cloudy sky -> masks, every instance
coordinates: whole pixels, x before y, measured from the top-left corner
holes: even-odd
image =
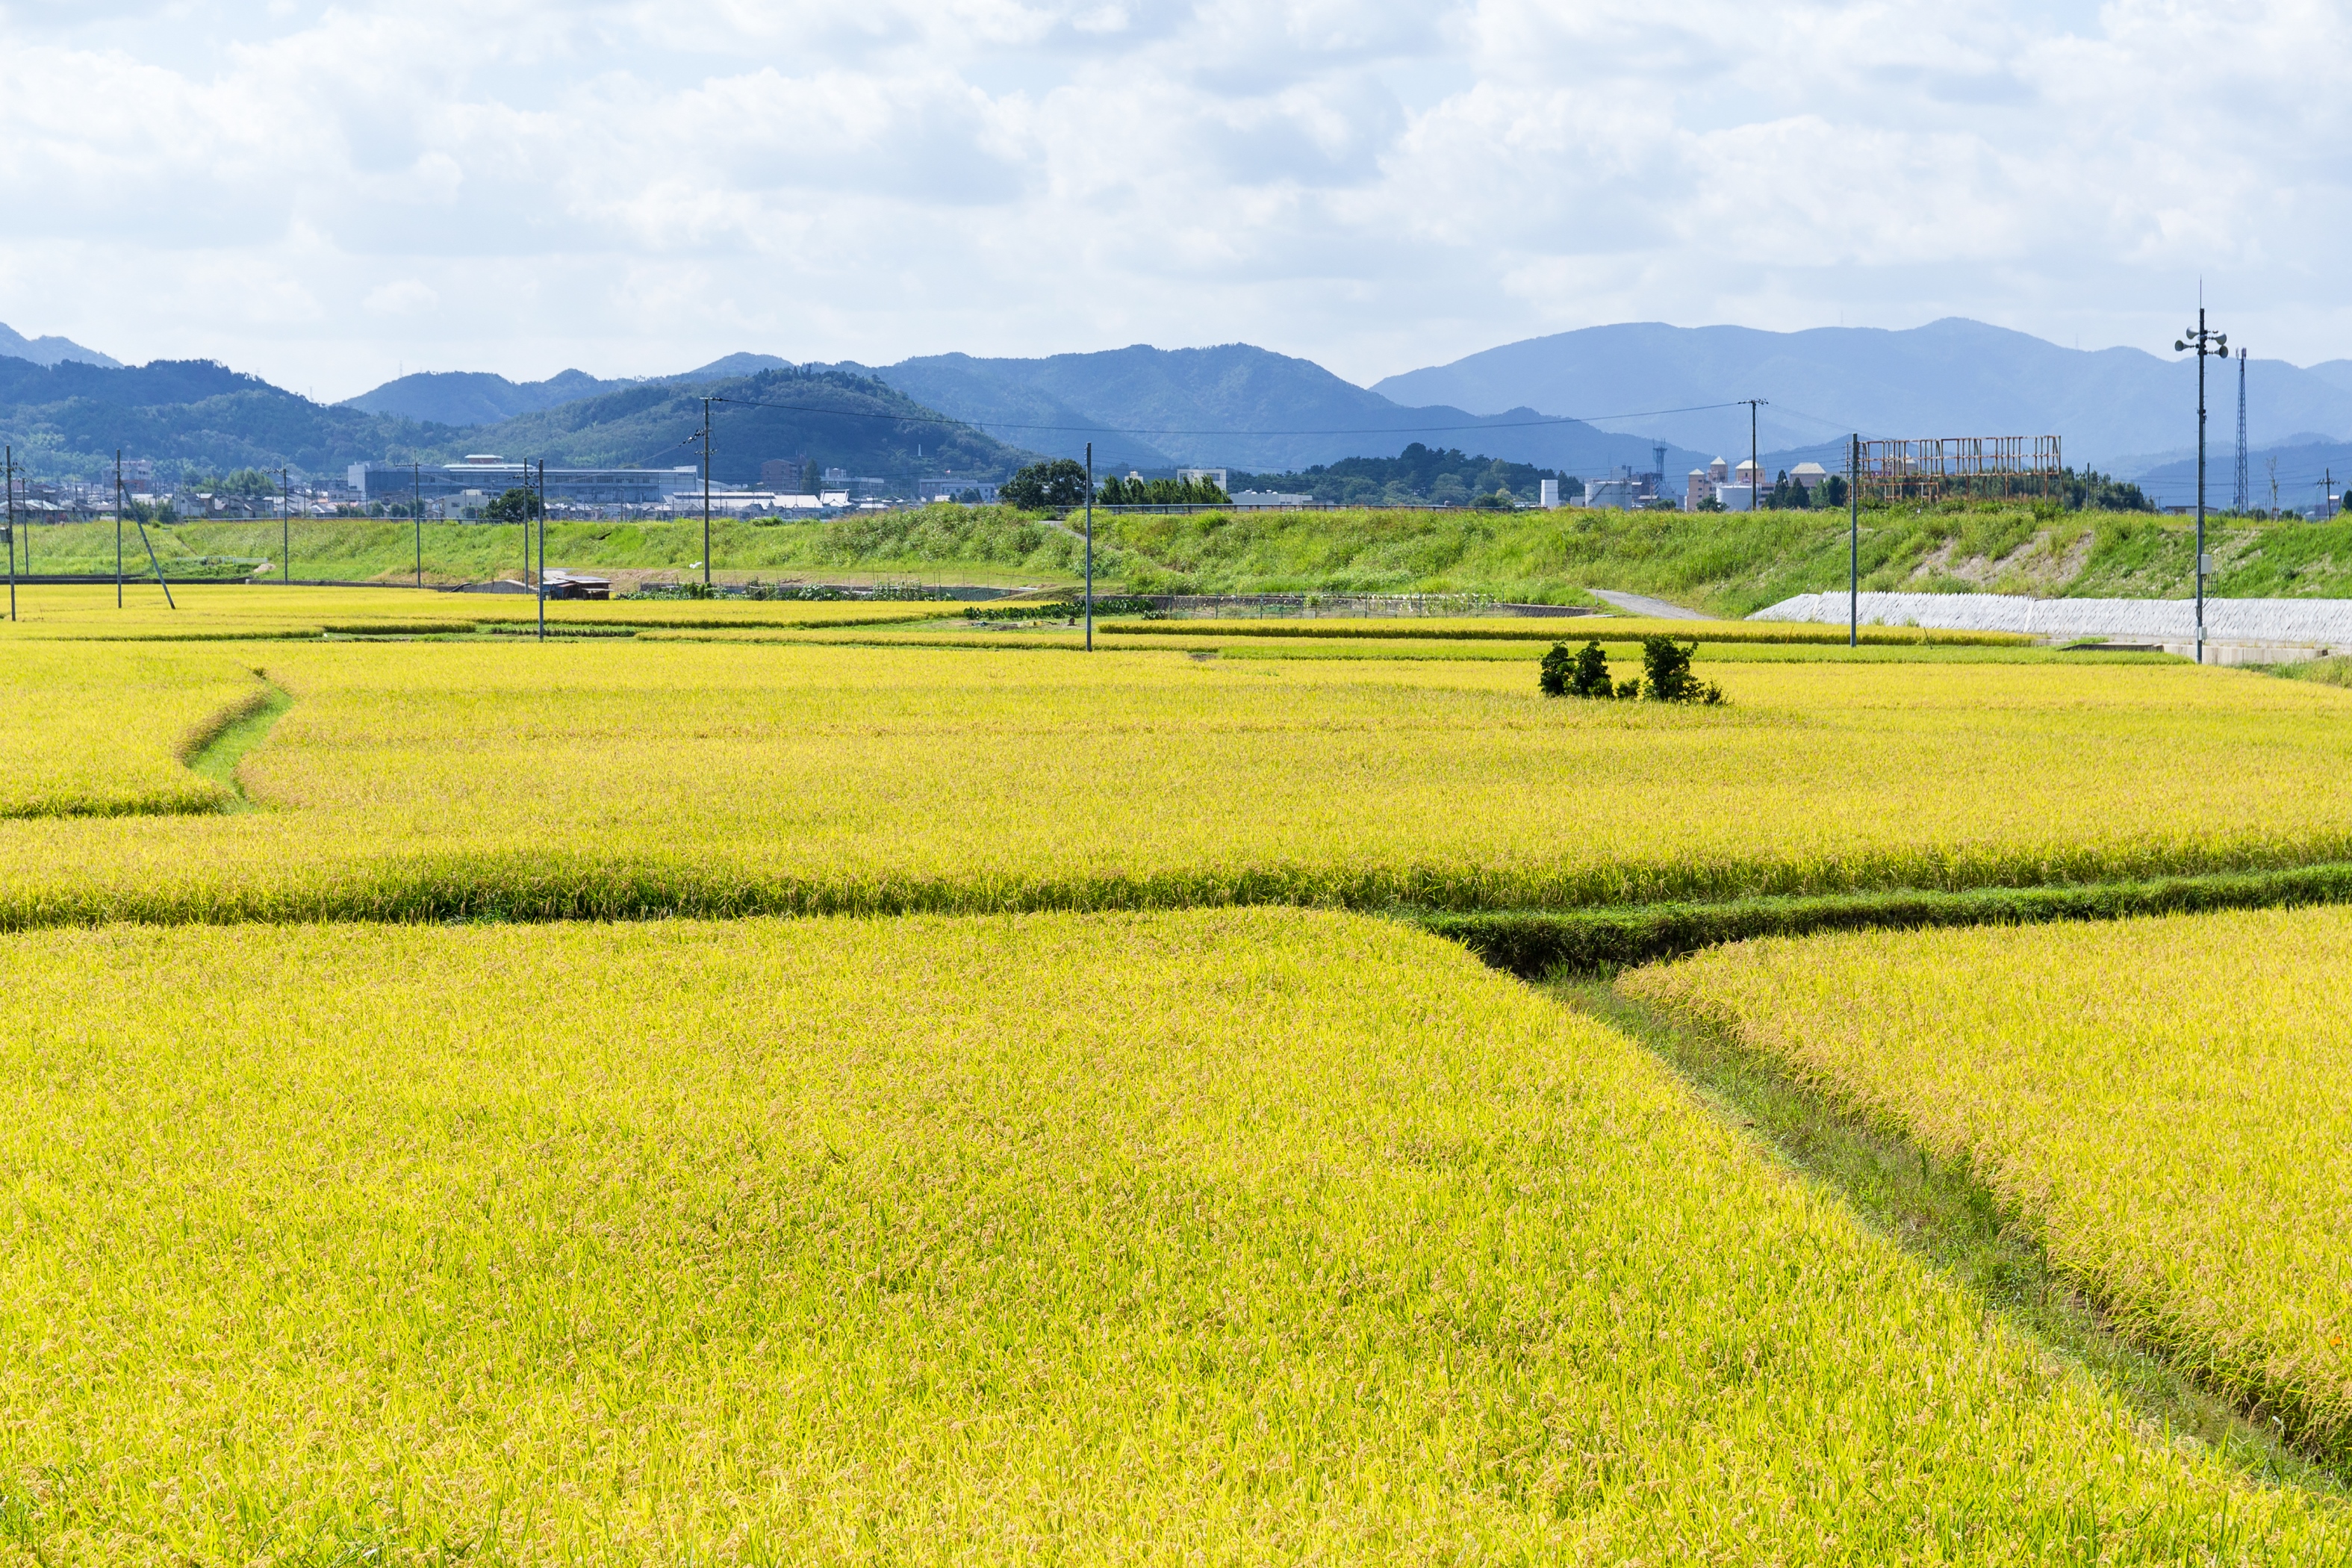
[[[1902,327],[1959,313],[2086,346],[2165,347],[2193,309],[2199,279],[2232,338],[2297,363],[2351,354],[2352,101],[2352,7],[2293,0],[1831,4],[1334,0],[858,0],[854,4],[312,0],[23,0],[1,4],[0,319],[26,333],[59,332],[125,359],[212,356],[327,400],[412,369],[669,373],[737,349],[873,363],[949,350],[997,354],[1244,341],[1313,358],[1359,382],[1535,334],[1616,321]]]

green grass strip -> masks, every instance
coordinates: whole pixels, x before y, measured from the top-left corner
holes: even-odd
[[[1423,912],[1413,917],[1428,930],[1465,944],[1490,964],[1532,979],[1564,970],[1587,973],[1645,963],[1748,938],[1867,928],[1956,926],[2110,919],[2177,912],[2352,902],[2352,862],[2106,883],[1950,890],[1904,889],[1814,896],[1763,897],[1713,903],[1669,902],[1582,909]]]
[[[190,771],[222,786],[229,795],[231,803],[222,808],[232,811],[254,809],[236,773],[241,759],[264,739],[293,704],[291,694],[270,683],[248,700],[229,710],[208,734],[198,737],[184,759]]]
[[[1360,622],[1338,625],[1236,616],[1176,620],[1097,619],[1097,631],[1152,636],[1538,642],[1633,642],[1671,626],[1673,637],[1698,642],[1845,646],[1846,628],[1815,623],[1716,621],[1673,623],[1596,615],[1562,617],[1528,617],[1517,626],[1424,626],[1401,618],[1395,626],[1367,627]],[[2035,639],[2020,634],[1878,626],[1861,626],[1858,638],[1863,645],[2032,647]],[[1640,624],[1640,633],[1628,629],[1628,620]]]
[[[2352,1484],[2352,1474],[2320,1453],[2284,1442],[2272,1411],[2259,1404],[2241,1405],[2197,1382],[2188,1370],[2116,1334],[2100,1308],[2053,1268],[2030,1226],[1976,1179],[1966,1161],[1941,1160],[1883,1119],[1873,1118],[1789,1074],[1784,1065],[1712,1028],[1617,994],[1605,979],[1562,977],[1545,986],[1562,1002],[1639,1040],[1665,1060],[1720,1116],[1755,1132],[1788,1163],[1836,1194],[1870,1227],[1930,1263],[2030,1338],[2080,1363],[2159,1427],[2200,1439],[2252,1479],[2341,1496]]]

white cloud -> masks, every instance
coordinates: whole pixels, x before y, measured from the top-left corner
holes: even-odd
[[[362,302],[362,309],[373,315],[393,317],[416,315],[430,311],[439,301],[439,294],[428,285],[415,279],[404,279],[381,285],[369,292]]]
[[[341,395],[409,366],[646,374],[747,348],[824,360],[1253,340],[1364,379],[1529,334],[1612,320],[1905,325],[1958,312],[2087,343],[2168,342],[2200,278],[2241,339],[2291,360],[2352,354],[2352,309],[2340,295],[2352,109],[2309,63],[2347,54],[2352,20],[2321,0],[2116,0],[2091,5],[1471,0],[1429,6],[1381,0],[721,0],[689,19],[651,0],[344,0],[341,5],[116,1],[0,8],[13,84],[0,110],[0,319],[26,331],[62,331],[125,358],[202,354]]]

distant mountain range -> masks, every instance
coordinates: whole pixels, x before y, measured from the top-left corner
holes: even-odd
[[[2330,505],[2326,497],[2342,495],[2352,474],[2352,442],[2313,439],[2250,451],[2248,506],[2257,510],[2293,510],[2309,517],[2343,510],[2341,500]],[[2194,502],[2196,468],[2193,453],[2145,469],[2134,478],[2148,494],[2162,504],[2183,505]],[[2234,439],[2209,446],[2206,495],[2209,508],[2220,509],[2234,504]]]
[[[1620,466],[1646,471],[1654,462],[1652,441],[1552,417],[1530,406],[1506,406],[1483,415],[1447,405],[1408,406],[1343,380],[1313,363],[1244,344],[1163,351],[1147,346],[1033,359],[983,359],[956,354],[911,359],[870,372],[909,395],[1010,441],[1058,456],[1077,456],[1092,438],[1098,466],[1218,466],[1258,471],[1293,471],[1353,456],[1393,456],[1413,441],[1580,474],[1601,474]],[[1668,472],[1684,471],[1695,454],[1669,441]]]
[[[121,363],[107,355],[84,347],[66,338],[47,335],[28,339],[4,324],[0,324],[0,356],[24,360],[38,365],[50,366],[64,360],[118,369]]]
[[[1381,380],[1372,389],[1397,402],[1447,402],[1475,412],[1526,405],[1720,450],[1748,447],[1748,409],[1718,405],[1748,396],[1769,400],[1757,411],[1760,445],[1768,450],[1812,447],[1852,430],[1877,437],[2058,434],[2071,464],[2110,468],[2141,454],[2172,454],[2195,443],[2195,362],[2123,347],[2083,352],[1973,321],[1948,319],[1906,331],[1828,328],[1783,334],[1735,327],[1680,328],[1654,322],[1603,326],[1525,341]],[[2247,366],[2250,443],[2263,447],[2314,432],[2329,438],[2352,437],[2352,362],[2336,361],[2306,370],[2278,360],[2252,359]],[[2236,376],[2230,368],[2209,366],[2210,440],[2235,435]]]
[[[1646,437],[1612,434],[1518,407],[1483,416],[1453,407],[1405,408],[1307,362],[1241,343],[1213,348],[1164,351],[1146,346],[1037,359],[985,359],[958,354],[920,357],[877,368],[853,363],[804,368],[877,379],[912,401],[973,426],[1010,447],[1077,458],[1091,441],[1099,472],[1209,466],[1266,471],[1295,470],[1353,456],[1394,454],[1413,441],[1580,474],[1653,467],[1655,445]],[[673,386],[794,368],[776,356],[739,353],[654,383],[604,382],[573,369],[533,384],[473,372],[406,375],[345,402],[343,408],[479,429],[648,384]],[[1679,472],[1704,457],[1669,445],[1669,471]],[[507,445],[527,443],[535,426],[518,423]]]
[[[1078,457],[1092,442],[1098,473],[1193,466],[1295,473],[1351,457],[1391,458],[1412,442],[1587,477],[1655,467],[1660,444],[1669,481],[1718,455],[1736,462],[1748,451],[1749,410],[1735,400],[1757,397],[1756,438],[1769,475],[1810,459],[1838,468],[1847,430],[1873,436],[2061,435],[2070,462],[2143,479],[2161,500],[2186,500],[2193,490],[2194,364],[2126,348],[2082,353],[1973,321],[1947,320],[1906,331],[1833,328],[1790,333],[1632,322],[1528,340],[1357,387],[1308,361],[1243,344],[1166,351],[1147,346],[1032,358],[924,355],[888,365],[795,365],[775,355],[742,352],[669,377],[607,381],[574,369],[536,383],[467,372],[408,374],[331,408],[207,361],[125,366],[58,338],[28,339],[0,327],[0,433],[38,473],[96,475],[119,447],[174,471],[286,467],[326,474],[359,460],[444,462],[477,450],[570,462],[687,463],[700,389],[758,383],[775,408],[720,405],[714,474],[729,483],[755,481],[764,462],[790,458],[868,476],[994,479],[1034,454]],[[2247,363],[2250,435],[2255,448],[2277,448],[2282,506],[2352,458],[2352,359],[2309,366],[2258,358]],[[2209,500],[2226,501],[2238,387],[2231,367],[2211,369]],[[2267,505],[2269,456],[2259,456],[2255,490]]]
[[[487,425],[622,388],[631,383],[600,380],[573,368],[545,380],[519,384],[492,373],[420,373],[404,375],[337,405],[367,413],[456,426]]]
[[[457,433],[441,426],[422,427],[440,437],[438,462],[464,448],[543,459],[551,466],[662,468],[698,464],[698,451],[688,439],[699,428],[702,394],[717,392],[735,400],[713,407],[712,477],[721,486],[753,486],[770,460],[789,463],[795,481],[803,463],[905,483],[926,479],[998,481],[1036,456],[970,427],[942,421],[934,411],[866,374],[824,367],[787,367],[710,377],[700,374],[625,384],[621,389]],[[728,372],[754,356],[732,356],[714,363]]]
[[[35,478],[102,479],[117,450],[155,462],[160,480],[250,468],[336,477],[357,461],[443,464],[482,450],[566,466],[677,467],[700,461],[688,439],[699,428],[703,392],[740,399],[715,408],[712,477],[723,486],[757,483],[768,460],[841,468],[862,478],[996,480],[1036,456],[949,421],[874,378],[840,372],[740,368],[777,363],[771,356],[740,355],[677,378],[604,384],[609,389],[490,423],[453,426],[348,405],[327,406],[210,362],[155,362],[144,366],[107,368],[68,361],[47,366],[0,356],[0,436]],[[438,386],[463,400],[503,397],[516,384],[483,385]]]
[[[567,369],[543,381],[517,383],[492,373],[463,372],[415,373],[382,384],[337,406],[453,426],[488,425],[640,384],[634,379],[601,380],[577,369]],[[773,355],[738,353],[674,377],[655,379],[702,383],[749,376],[763,371],[792,368],[790,363]]]

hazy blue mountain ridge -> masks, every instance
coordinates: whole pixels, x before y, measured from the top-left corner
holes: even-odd
[[[4,324],[0,324],[0,356],[22,360],[42,366],[53,365],[61,362],[79,362],[104,368],[120,368],[120,361],[59,336],[45,335],[29,339]]]
[[[2352,472],[2352,442],[2315,437],[2249,452],[2249,505],[2255,510],[2294,510],[2309,517],[2326,509],[2325,495],[2341,495]],[[2164,504],[2188,504],[2194,501],[2196,468],[2193,452],[2151,467],[2138,477],[2138,482]],[[2234,501],[2234,437],[2209,445],[2206,494],[2208,508],[2229,508]]]
[[[840,368],[875,375],[910,397],[971,423],[998,439],[1055,456],[1083,458],[1087,443],[1092,442],[1098,473],[1175,468],[1178,460],[1145,438],[1116,431],[1003,367],[1028,363],[979,360],[961,353],[910,360],[876,369],[845,363]]]
[[[337,405],[366,412],[456,426],[489,424],[621,388],[631,383],[601,380],[573,368],[541,382],[516,383],[496,374],[467,372],[416,373],[399,377]]]
[[[1391,457],[1414,441],[1591,477],[1621,466],[1645,471],[1654,462],[1649,441],[1640,437],[1614,435],[1520,407],[1482,416],[1454,406],[1408,407],[1346,381],[1311,362],[1242,343],[1164,351],[1149,346],[1024,360],[934,356],[901,362],[875,373],[950,414],[983,425],[1013,407],[1063,409],[1149,447],[1171,463],[1270,472],[1295,471],[1351,457]],[[1088,437],[1084,431],[1013,431],[996,432],[1055,455],[1076,456]],[[1691,467],[1694,452],[1678,447],[1667,454],[1669,473]],[[1098,467],[1105,451],[1104,437],[1097,436]]]
[[[1567,416],[1637,415],[1610,426],[1663,433],[1692,446],[1747,448],[1746,408],[1662,413],[1750,396],[1771,400],[1758,415],[1764,447],[1809,447],[1849,429],[1877,437],[2060,435],[2070,463],[2105,468],[2135,454],[2177,449],[2195,441],[2195,362],[2125,347],[2080,352],[2008,330],[1952,317],[1907,331],[1827,328],[1782,334],[1737,327],[1679,328],[1661,323],[1622,323],[1528,340],[1381,380],[1373,389],[1399,401],[1447,401],[1475,411],[1524,404]],[[2253,359],[2247,367],[2250,441],[2263,446],[2308,431],[2352,437],[2352,380],[2331,368],[2305,370],[2280,360]],[[2208,395],[2215,435],[2235,430],[2235,372],[2210,366]]]

